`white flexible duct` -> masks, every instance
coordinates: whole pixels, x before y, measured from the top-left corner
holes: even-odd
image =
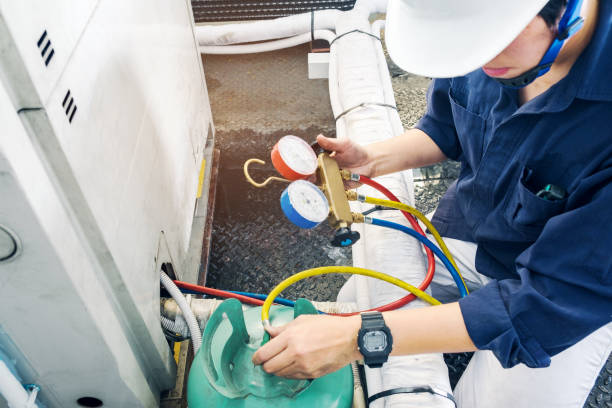
[[[4,361],[0,360],[0,395],[6,400],[9,408],[34,408],[39,406],[34,402],[37,394],[33,394],[27,392],[20,382],[11,371]]]
[[[310,32],[303,34],[278,40],[252,44],[229,45],[221,46],[210,46],[212,45],[199,46],[200,53],[205,54],[221,54],[225,55],[236,54],[242,54],[257,53],[273,51],[287,48],[307,43],[312,41],[313,35],[315,39],[333,39],[334,35],[333,31],[327,30],[316,30],[311,34]]]
[[[192,345],[195,355],[200,348],[202,340],[200,327],[184,296],[179,289],[169,277],[166,273],[162,272],[161,271],[160,280],[162,284],[176,302],[180,309],[188,325],[191,336]]]
[[[223,45],[245,43],[257,41],[264,41],[300,35],[311,31],[312,16],[311,12],[302,14],[279,18],[271,20],[265,20],[241,24],[209,25],[202,25],[196,26],[195,31],[196,39],[199,45]],[[335,21],[342,12],[338,10],[323,10],[314,12],[314,30],[322,30],[334,29]]]

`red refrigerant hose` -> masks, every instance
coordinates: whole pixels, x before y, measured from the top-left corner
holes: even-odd
[[[241,302],[260,306],[263,305],[264,301],[246,296],[212,288],[207,287],[176,280],[173,281],[178,287],[196,292],[218,297],[227,298],[234,298],[240,300]]]
[[[428,266],[426,277],[418,288],[421,290],[425,290],[430,284],[433,279],[435,272],[435,261],[433,253],[429,248],[425,247],[427,256]],[[392,192],[382,185],[371,179],[365,176],[359,175],[359,182],[360,182],[374,188],[386,196],[390,200],[400,202],[400,201]],[[366,311],[385,311],[394,310],[416,299],[416,295],[410,294],[409,295],[383,306],[371,309]],[[416,232],[424,236],[426,235],[415,218],[410,214],[404,211],[401,212],[409,222]],[[345,313],[341,314],[336,314],[334,315],[347,316],[353,315],[357,313]]]
[[[234,298],[246,303],[259,306],[263,305],[264,301],[247,296],[180,281],[174,281],[177,287],[213,296],[225,298]],[[410,294],[386,305],[364,311],[349,313],[334,313],[329,315],[340,316],[349,316],[368,311],[381,311],[379,312],[394,310],[416,299],[416,295]],[[427,275],[419,287],[420,290],[425,290],[430,284],[433,279],[435,271],[435,262],[433,253],[430,249],[425,247],[428,263]],[[359,175],[359,182],[370,186],[376,189],[386,196],[390,200],[400,202],[396,196],[384,186],[367,177]],[[402,211],[403,214],[415,230],[420,234],[426,236],[415,218],[409,213]]]

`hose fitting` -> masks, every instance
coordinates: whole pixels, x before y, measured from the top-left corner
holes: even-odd
[[[352,213],[353,219],[353,223],[363,223],[366,221],[364,221],[366,217],[363,214],[359,213]]]

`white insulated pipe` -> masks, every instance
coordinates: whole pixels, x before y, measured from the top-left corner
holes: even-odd
[[[224,45],[244,43],[272,40],[289,37],[311,32],[312,16],[312,12],[269,20],[265,20],[247,23],[218,25],[198,25],[195,29],[195,36],[199,45]],[[314,12],[314,30],[329,30],[334,28],[336,20],[342,12],[338,10],[321,10]]]
[[[27,392],[20,382],[12,372],[4,361],[0,359],[0,393],[7,403],[9,408],[33,408],[38,406],[35,402],[36,394]]]
[[[310,42],[314,36],[315,39],[324,39],[330,41],[335,37],[333,31],[327,30],[316,30],[312,33],[306,33],[290,37],[277,40],[251,44],[227,45],[216,46],[208,45],[199,45],[199,51],[203,54],[219,54],[223,55],[244,54],[267,52],[288,48]]]
[[[190,309],[200,323],[203,328],[211,315],[224,300],[216,299],[192,299],[189,303]],[[355,303],[325,302],[320,302],[312,301],[313,306],[318,310],[327,313],[352,313],[358,310]],[[183,319],[183,313],[180,307],[174,299],[160,299],[160,307],[161,317],[174,322],[178,319]],[[243,304],[243,310],[246,310],[248,306]]]
[[[330,10],[321,10],[269,20],[264,20],[247,23],[215,25],[199,25],[195,27],[195,35],[197,42],[200,46],[217,46],[274,40],[297,36],[302,34],[309,33],[313,30],[333,30],[336,25],[336,21],[343,12],[332,9]],[[356,2],[354,9],[364,14],[385,13],[388,0],[366,0]]]
[[[395,106],[390,76],[380,41],[362,33],[352,33],[350,39],[341,39],[335,42],[334,49],[338,81],[338,103],[342,112],[361,103],[382,103]],[[353,265],[381,271],[418,285],[425,277],[425,260],[418,241],[402,233],[370,225],[354,225],[363,237],[353,247]],[[430,385],[451,392],[446,366],[440,353],[427,355],[393,357],[380,369],[365,368],[369,396],[381,391],[406,386]],[[344,124],[338,123],[337,137],[348,137],[360,144],[367,144],[399,135],[404,131],[397,111],[391,108],[370,106],[362,108],[344,116]],[[407,295],[404,291],[384,282],[361,276],[353,276],[340,293],[337,301],[355,301],[361,310],[383,305]],[[337,36],[356,29],[380,36],[380,23],[370,27],[368,18],[374,5],[368,0],[359,0],[353,11],[345,13],[337,20],[336,31]],[[372,402],[371,408],[422,406],[445,408],[452,406],[452,402],[438,396],[426,394],[399,394]],[[413,204],[414,200],[411,170],[376,178],[404,202]],[[406,225],[406,221],[400,213],[395,211],[383,211],[375,216]],[[364,185],[360,190],[362,194],[381,197],[380,193]],[[403,308],[425,307],[421,301],[414,301]],[[364,204],[352,203],[353,210],[358,211],[365,209]]]

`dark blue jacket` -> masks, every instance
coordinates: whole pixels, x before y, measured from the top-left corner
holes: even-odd
[[[523,363],[530,367],[544,367],[550,365],[550,357],[571,346],[598,328],[612,321],[612,0],[601,0],[596,33],[567,76],[544,93],[519,107],[517,91],[505,88],[479,70],[464,77],[434,80],[428,92],[428,110],[416,127],[427,133],[447,156],[463,163],[460,177],[443,198],[433,221],[444,236],[478,242],[476,265],[478,272],[496,279],[459,302],[469,334],[478,348],[492,350],[505,368]],[[550,183],[567,191],[566,198],[551,201],[538,197],[537,193]]]

